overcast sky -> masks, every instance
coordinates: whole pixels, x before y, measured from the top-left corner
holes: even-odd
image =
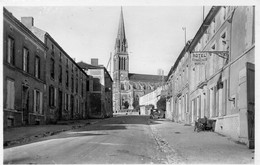
[[[186,27],[187,40],[192,39],[201,25],[203,16],[203,6],[197,6],[123,6],[123,9],[125,25],[126,35],[128,42],[128,49],[130,61],[130,73],[153,74],[157,74],[157,69],[162,68],[166,76],[183,48],[185,41],[182,27]],[[119,22],[120,10],[120,6],[88,6],[39,6],[35,7],[29,6],[5,6],[19,20],[24,16],[30,16],[34,17],[34,25],[39,28],[48,32],[72,58],[76,58],[76,62],[83,61],[89,63],[91,58],[99,58],[99,64],[107,65],[110,54],[114,52],[114,46]],[[208,12],[211,6],[205,7],[205,17]]]

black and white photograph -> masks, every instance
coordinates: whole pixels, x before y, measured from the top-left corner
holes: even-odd
[[[259,22],[256,18],[257,1],[242,2],[214,1],[210,2],[185,0],[181,1],[156,0],[124,1],[109,0],[105,1],[58,0],[34,1],[3,0],[2,7],[2,68],[1,72],[2,98],[2,164],[9,164],[256,164],[259,160],[257,149],[257,124],[255,110],[255,99],[258,95],[255,83],[256,79],[255,36]]]

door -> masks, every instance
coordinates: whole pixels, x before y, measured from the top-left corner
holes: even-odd
[[[254,144],[255,130],[255,68],[254,64],[250,63],[247,63],[247,104],[248,108],[247,112],[248,114],[248,134],[249,148],[252,149],[254,148]]]
[[[28,87],[26,86],[22,86],[22,101],[23,117],[23,123],[24,125],[29,124],[29,96]]]
[[[62,120],[62,91],[59,90],[59,94],[58,99],[59,103],[58,104],[58,113],[59,111],[58,116],[59,114],[58,119],[61,120]]]

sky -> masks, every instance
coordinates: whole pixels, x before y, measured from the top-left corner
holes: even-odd
[[[157,69],[163,69],[166,76],[183,48],[185,41],[184,32],[181,27],[186,27],[186,36],[187,40],[192,39],[201,25],[203,16],[203,6],[126,6],[122,5],[125,25],[126,37],[128,41],[128,50],[130,62],[129,73],[152,74],[157,74]],[[114,46],[118,28],[121,6],[89,6],[85,5],[83,6],[4,6],[19,20],[24,16],[32,16],[34,19],[34,26],[48,32],[70,56],[78,62],[82,61],[90,63],[91,58],[99,58],[99,64],[107,66],[110,57],[110,53],[114,54]],[[205,13],[209,12],[210,7],[205,7]]]

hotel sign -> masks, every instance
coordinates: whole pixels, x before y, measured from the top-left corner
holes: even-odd
[[[191,54],[191,57],[193,58],[191,58],[194,63],[194,65],[205,65],[207,61],[207,56],[206,52],[196,52],[195,54],[195,52]]]

